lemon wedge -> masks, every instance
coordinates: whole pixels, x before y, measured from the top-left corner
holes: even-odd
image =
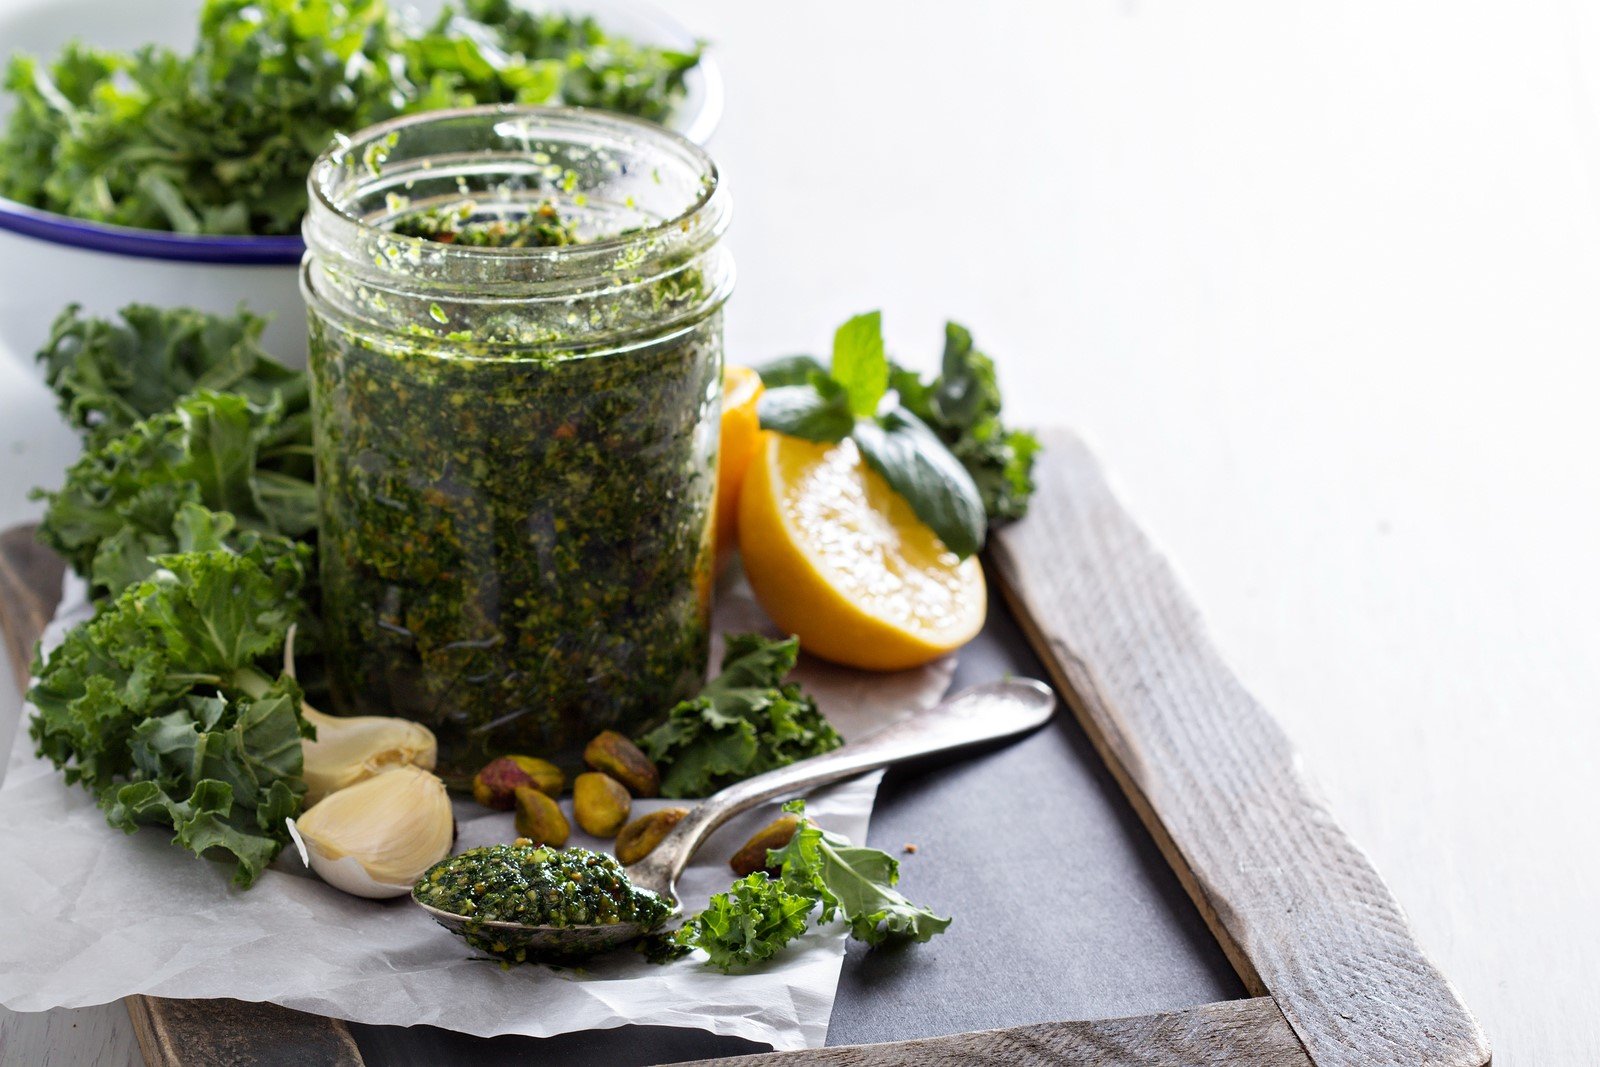
[[[986,613],[985,582],[977,558],[958,559],[876,472],[867,467],[854,443],[820,444],[765,431],[747,471],[740,496],[739,541],[748,579],[763,608],[780,627],[797,635],[805,651],[842,664],[874,670],[897,670],[924,664],[963,645],[982,629]]]
[[[717,479],[715,494],[715,548],[718,571],[723,568],[736,546],[740,490],[760,433],[757,406],[763,387],[759,374],[748,366],[728,365],[724,372]]]

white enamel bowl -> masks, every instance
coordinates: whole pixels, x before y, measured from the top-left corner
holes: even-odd
[[[192,306],[229,313],[242,303],[270,318],[264,342],[268,351],[291,365],[304,365],[306,346],[305,314],[298,287],[297,267],[304,248],[299,236],[221,237],[189,236],[86,222],[0,198],[0,347],[29,366],[61,307],[75,301],[94,314],[109,314],[131,302]],[[16,49],[52,58],[64,43],[75,38],[99,47],[130,49],[149,42],[189,48],[201,3],[193,0],[0,0],[0,61]],[[607,29],[642,42],[682,49],[693,48],[695,36],[659,11],[637,0],[573,0],[545,5],[594,15]],[[704,60],[686,79],[686,96],[669,126],[700,144],[709,139],[722,113],[721,77],[711,60]],[[391,0],[429,17],[443,0]],[[0,94],[0,121],[10,108],[10,98]]]

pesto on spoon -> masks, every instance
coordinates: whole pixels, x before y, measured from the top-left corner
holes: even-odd
[[[646,858],[624,869],[614,859],[581,849],[556,850],[518,845],[472,850],[433,868],[413,889],[412,898],[446,928],[465,937],[472,946],[511,961],[569,962],[623,945],[658,928],[679,911],[675,888],[677,879],[701,843],[728,819],[757,805],[917,757],[1019,735],[1046,723],[1055,709],[1055,696],[1041,681],[1010,678],[967,689],[929,710],[912,715],[864,739],[734,784],[704,801],[678,824]],[[517,873],[497,863],[524,864]],[[563,877],[579,888],[556,887]],[[526,904],[511,898],[520,891]],[[450,865],[469,857],[458,869]]]

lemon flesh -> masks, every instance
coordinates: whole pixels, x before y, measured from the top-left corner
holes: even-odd
[[[826,445],[770,433],[764,434],[740,496],[740,542],[750,583],[765,610],[779,626],[798,635],[805,651],[846,665],[879,670],[903,669],[928,662],[965,644],[982,628],[986,611],[985,584],[978,559],[959,560],[875,471],[867,467],[852,441]]]

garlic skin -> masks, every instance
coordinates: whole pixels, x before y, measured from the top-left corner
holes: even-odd
[[[428,868],[448,856],[454,837],[453,813],[446,788],[440,778],[421,768],[409,765],[397,767],[333,793],[287,824],[303,861],[326,882],[352,895],[380,899],[405,895]]]
[[[334,717],[303,704],[302,714],[316,729],[316,739],[303,741],[303,777],[307,786],[306,805],[313,805],[331,794],[389,770],[409,765],[430,770],[436,765],[437,741],[428,727],[406,719],[381,716]]]

